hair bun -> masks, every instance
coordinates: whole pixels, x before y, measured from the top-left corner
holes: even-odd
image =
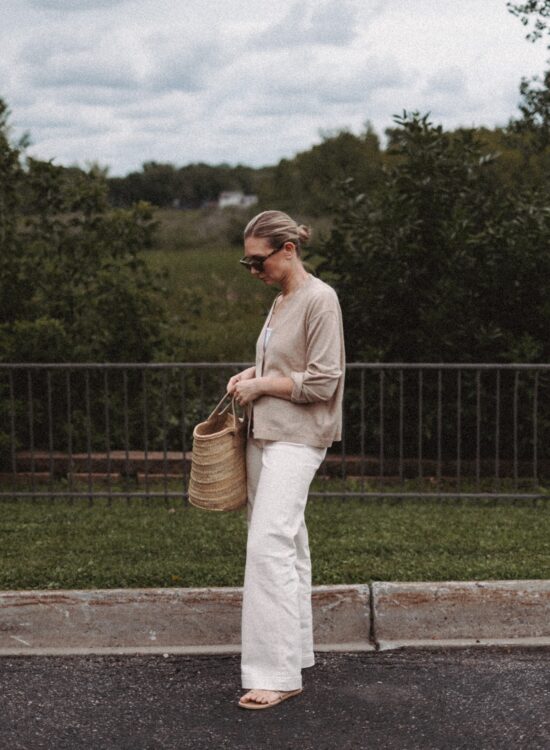
[[[310,227],[302,224],[297,226],[298,237],[300,241],[300,243],[305,244],[310,240],[312,232]]]

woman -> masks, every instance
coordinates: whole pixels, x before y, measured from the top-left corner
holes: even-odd
[[[243,687],[249,691],[241,697],[238,705],[244,708],[268,708],[302,691],[301,669],[314,665],[311,596],[311,563],[304,514],[310,484],[333,441],[341,439],[342,403],[345,362],[341,309],[333,288],[306,271],[301,260],[301,247],[309,238],[310,230],[279,211],[264,211],[251,220],[244,231],[244,266],[263,283],[280,287],[257,342],[255,365],[230,378],[226,389],[249,412],[249,437],[247,446],[248,503],[247,510],[248,538],[243,596],[241,673]]]

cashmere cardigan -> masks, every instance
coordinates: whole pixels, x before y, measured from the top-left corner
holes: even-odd
[[[341,440],[342,422],[342,407],[345,371],[345,350],[341,308],[335,291],[328,284],[310,274],[308,280],[296,290],[284,298],[284,304],[277,312],[276,318],[272,321],[271,317],[277,297],[274,301],[257,341],[256,348],[255,377],[290,377],[294,383],[290,400],[264,395],[252,402],[249,412],[252,436],[258,439],[303,443],[316,447],[330,447],[334,441]],[[265,330],[269,323],[272,330],[264,352]]]

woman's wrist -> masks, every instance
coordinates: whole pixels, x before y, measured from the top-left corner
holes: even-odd
[[[268,395],[289,400],[293,389],[293,382],[290,378],[282,376],[274,377],[265,376],[263,377],[256,378],[257,383],[261,395]]]

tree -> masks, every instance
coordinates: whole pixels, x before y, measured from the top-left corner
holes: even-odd
[[[330,277],[340,293],[345,321],[348,358],[366,361],[490,361],[494,362],[545,361],[550,355],[550,215],[544,195],[527,191],[514,193],[502,187],[493,166],[497,157],[483,152],[482,145],[471,131],[448,134],[417,113],[405,113],[395,119],[399,127],[393,132],[392,166],[385,169],[381,187],[368,195],[357,191],[352,180],[344,182],[340,200],[334,205],[334,228],[319,253],[324,257],[319,271]]]
[[[526,26],[532,21],[534,21],[534,28],[526,37],[531,41],[535,41],[540,38],[547,32],[550,27],[550,0],[528,0],[523,3],[507,2],[507,7],[512,14],[520,18],[523,25]]]
[[[127,209],[112,209],[108,204],[105,174],[93,166],[88,172],[24,157],[22,146],[10,143],[7,105],[0,100],[0,361],[16,363],[39,362],[145,362],[181,359],[181,321],[170,320],[162,298],[161,278],[152,273],[140,253],[150,245],[155,224],[149,204],[140,202]],[[140,371],[124,372],[124,389],[114,387],[108,396],[104,372],[82,370],[66,372],[45,369],[29,373],[20,370],[0,372],[0,466],[8,465],[12,437],[5,431],[14,419],[16,447],[28,447],[31,440],[27,416],[32,379],[32,408],[34,417],[32,439],[36,448],[48,446],[51,438],[59,450],[67,450],[70,441],[74,450],[86,450],[88,437],[93,448],[105,449],[105,411],[111,412],[111,445],[122,446],[126,437],[139,446],[143,438],[143,386]],[[149,379],[149,427],[152,446],[162,444],[167,424],[179,441],[181,405],[178,388],[166,388],[161,373],[152,373]],[[70,420],[67,415],[69,378],[73,395]],[[65,405],[48,415],[47,402]],[[127,416],[127,434],[121,414]]]
[[[520,85],[521,102],[520,107],[521,117],[510,121],[509,129],[512,134],[528,134],[527,153],[544,153],[550,146],[550,69],[545,72],[541,78],[537,76],[531,79],[522,78]],[[527,35],[527,39],[533,42],[546,36],[550,36],[550,0],[530,0],[522,4],[508,2],[507,6],[511,13],[519,17],[525,27],[533,20],[533,29]],[[546,46],[550,50],[550,43]]]
[[[378,137],[368,122],[362,134],[356,135],[345,129],[321,133],[322,141],[308,150],[297,154],[292,160],[284,159],[274,168],[272,183],[267,186],[267,193],[260,193],[261,202],[293,212],[303,212],[309,215],[318,216],[326,215],[330,210],[333,200],[334,185],[345,178],[353,177],[359,189],[364,190],[374,189],[379,178],[381,166],[381,157]]]
[[[21,149],[9,142],[6,104],[0,101],[0,357],[5,361],[149,361],[155,358],[161,345],[164,315],[159,293],[159,280],[153,277],[138,253],[150,244],[155,223],[148,205],[140,203],[127,210],[111,210],[108,205],[105,178],[97,171],[67,170],[51,163],[23,157]]]

